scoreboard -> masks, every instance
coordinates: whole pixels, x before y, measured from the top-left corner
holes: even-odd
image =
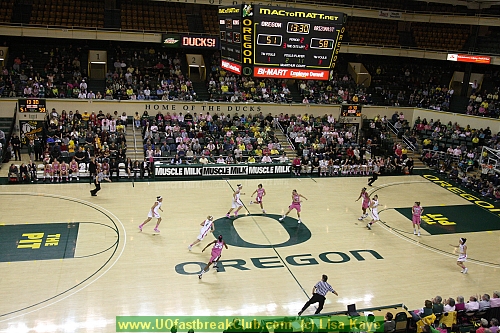
[[[330,71],[334,68],[342,40],[346,16],[342,13],[292,8],[274,7],[259,5],[244,5],[240,6],[219,7],[219,18],[222,61],[222,67],[237,74],[260,77],[291,78],[325,80],[330,79]]]
[[[346,117],[361,117],[362,105],[354,105],[342,104],[341,107],[341,116]]]
[[[41,113],[45,113],[47,112],[46,107],[46,101],[45,99],[35,98],[24,98],[18,100],[18,109],[20,113],[28,112]]]

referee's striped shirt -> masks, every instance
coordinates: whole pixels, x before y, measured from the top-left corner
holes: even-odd
[[[322,296],[326,296],[327,292],[330,291],[334,294],[334,290],[330,284],[321,280],[315,285],[316,291],[316,293]]]

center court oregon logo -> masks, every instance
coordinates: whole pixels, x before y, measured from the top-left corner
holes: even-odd
[[[272,214],[252,214],[250,215],[241,215],[235,218],[228,219],[227,217],[220,218],[214,221],[215,233],[222,234],[226,243],[229,245],[233,246],[249,248],[273,248],[286,247],[300,244],[309,240],[312,236],[310,231],[304,223],[298,223],[298,219],[287,217],[280,223],[279,219],[282,215]],[[237,220],[246,217],[258,217],[259,221],[261,221],[265,218],[276,221],[275,223],[279,224],[289,235],[289,239],[285,242],[278,244],[256,244],[245,241],[238,233],[234,225]]]
[[[352,250],[348,252],[330,251],[323,252],[319,254],[317,259],[310,254],[297,254],[289,255],[284,258],[277,251],[278,248],[288,247],[304,243],[310,239],[312,235],[310,230],[302,223],[299,224],[296,218],[286,217],[281,223],[279,219],[282,215],[272,214],[252,214],[250,215],[243,215],[233,218],[222,217],[214,221],[215,228],[214,235],[223,235],[224,240],[229,246],[233,246],[252,249],[274,249],[276,255],[264,257],[241,259],[243,258],[219,260],[218,272],[225,272],[227,268],[232,268],[241,271],[247,271],[255,268],[259,269],[282,268],[286,266],[302,266],[319,265],[320,262],[330,264],[342,264],[351,261],[365,261],[365,257],[368,253],[377,260],[384,259],[379,253],[373,250]],[[257,244],[246,241],[239,235],[234,225],[238,219],[253,217],[259,217],[255,222],[260,223],[266,221],[265,218],[272,220],[286,230],[289,236],[288,240],[282,243],[276,244]],[[175,270],[178,274],[185,275],[197,275],[206,266],[205,262],[192,261],[179,263],[175,266]]]

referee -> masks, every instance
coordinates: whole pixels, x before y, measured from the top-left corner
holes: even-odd
[[[334,290],[330,284],[326,282],[328,278],[327,275],[322,275],[322,280],[317,283],[313,288],[313,296],[305,304],[302,309],[298,313],[299,317],[311,304],[317,303],[318,301],[319,305],[315,313],[315,314],[319,314],[323,308],[326,297],[325,297],[327,292],[330,291],[338,296],[338,293]]]
[[[380,174],[380,167],[377,160],[376,160],[373,166],[373,171],[372,176],[368,181],[368,186],[372,186],[373,182],[375,182]]]
[[[101,190],[101,184],[102,180],[107,180],[105,181],[111,182],[111,180],[107,178],[105,178],[102,170],[101,169],[99,164],[98,163],[96,170],[97,173],[94,179],[95,189],[90,191],[92,197],[93,196],[97,196],[97,192]]]

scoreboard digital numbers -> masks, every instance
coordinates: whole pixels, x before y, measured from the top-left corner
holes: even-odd
[[[47,112],[46,107],[46,101],[45,99],[33,98],[29,98],[25,99],[19,99],[18,102],[18,108],[19,112],[23,113],[27,112],[40,113],[45,113]]]
[[[331,71],[335,65],[343,37],[346,15],[342,13],[292,8],[274,7],[259,5],[231,6],[219,7],[219,20],[221,39],[222,68],[238,74],[259,77],[329,80]]]

